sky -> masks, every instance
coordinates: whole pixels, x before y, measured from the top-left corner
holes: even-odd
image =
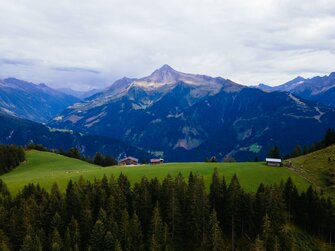
[[[178,71],[228,78],[240,84],[251,85],[262,83],[277,85],[292,79],[297,76],[310,77],[318,75],[327,75],[335,70],[335,0],[329,0],[204,0],[28,0],[0,0],[0,78],[13,77],[38,83],[45,83],[54,88],[70,88],[80,90],[105,87],[122,77],[144,77],[164,64],[168,64]]]

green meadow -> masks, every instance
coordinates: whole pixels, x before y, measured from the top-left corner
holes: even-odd
[[[334,178],[333,174],[330,175],[328,171],[335,171],[335,144],[324,149],[319,150],[314,152],[291,159],[290,159],[292,167],[296,173],[313,183],[318,190],[322,190],[324,194],[331,197],[335,202],[335,191]],[[329,180],[331,180],[331,184],[329,184]]]
[[[112,175],[117,176],[121,173],[126,174],[132,184],[138,181],[144,176],[151,178],[157,177],[160,181],[168,174],[175,176],[180,172],[186,179],[191,171],[195,174],[203,175],[207,188],[209,188],[212,173],[216,167],[220,174],[225,176],[228,184],[232,176],[236,173],[241,184],[246,191],[255,193],[260,183],[271,184],[277,183],[278,185],[282,180],[286,181],[288,177],[291,177],[299,190],[304,190],[310,185],[305,179],[293,172],[283,167],[270,167],[261,162],[225,163],[169,163],[158,165],[123,166],[101,167],[78,160],[47,152],[42,152],[31,150],[26,153],[27,161],[9,173],[5,174],[0,177],[7,185],[12,193],[17,193],[25,185],[29,183],[39,184],[49,191],[54,182],[57,182],[61,190],[65,190],[69,180],[77,181],[81,175],[85,179],[89,180],[100,179],[105,175],[109,177]]]

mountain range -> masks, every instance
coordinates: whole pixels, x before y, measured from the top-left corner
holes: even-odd
[[[250,160],[257,156],[263,158],[271,146],[278,145],[284,153],[290,153],[296,144],[307,145],[312,143],[321,138],[327,129],[335,126],[335,110],[318,102],[308,100],[300,94],[305,92],[301,91],[297,94],[284,91],[265,91],[244,86],[225,78],[178,72],[166,64],[147,77],[139,78],[124,78],[117,81],[107,89],[88,98],[82,102],[70,106],[48,123],[50,127],[67,129],[92,134],[115,138],[149,152],[165,158],[169,161],[201,161],[208,157],[215,155],[220,158],[230,155],[239,160]],[[298,79],[289,84],[299,86],[302,79]],[[327,80],[322,78],[322,82],[326,84]]]
[[[80,101],[80,99],[53,89],[44,84],[35,84],[14,78],[0,79],[0,111],[18,117],[32,120],[38,122],[46,122],[61,112],[67,107],[75,103]]]
[[[261,84],[257,87],[265,91],[276,91],[289,92],[294,94],[304,99],[315,101],[321,104],[328,106],[335,107],[335,71],[329,75],[320,77],[319,76],[308,79],[302,77],[298,77],[288,82],[281,85],[272,87],[267,85]]]

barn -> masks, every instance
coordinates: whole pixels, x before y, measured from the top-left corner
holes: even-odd
[[[282,166],[282,161],[281,159],[273,158],[266,158],[266,164],[269,166]]]
[[[134,157],[129,156],[124,158],[120,160],[119,160],[118,164],[121,165],[138,165],[138,159]]]
[[[160,158],[161,159],[150,159],[150,164],[159,164],[164,163],[164,159]]]

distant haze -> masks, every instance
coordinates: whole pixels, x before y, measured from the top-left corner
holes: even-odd
[[[88,0],[76,1],[62,0],[54,1],[36,0],[24,1],[2,0],[0,6],[0,78],[14,77],[38,83],[43,82],[54,88],[70,88],[83,91],[94,88],[101,88],[124,76],[137,77],[148,75],[155,69],[164,64],[168,64],[180,71],[224,77],[245,85],[254,85],[261,82],[272,85],[281,84],[299,75],[306,77],[328,74],[335,70],[335,1],[329,0],[256,0],[252,1],[236,0],[221,1],[217,0],[159,0],[132,1],[128,0]]]

